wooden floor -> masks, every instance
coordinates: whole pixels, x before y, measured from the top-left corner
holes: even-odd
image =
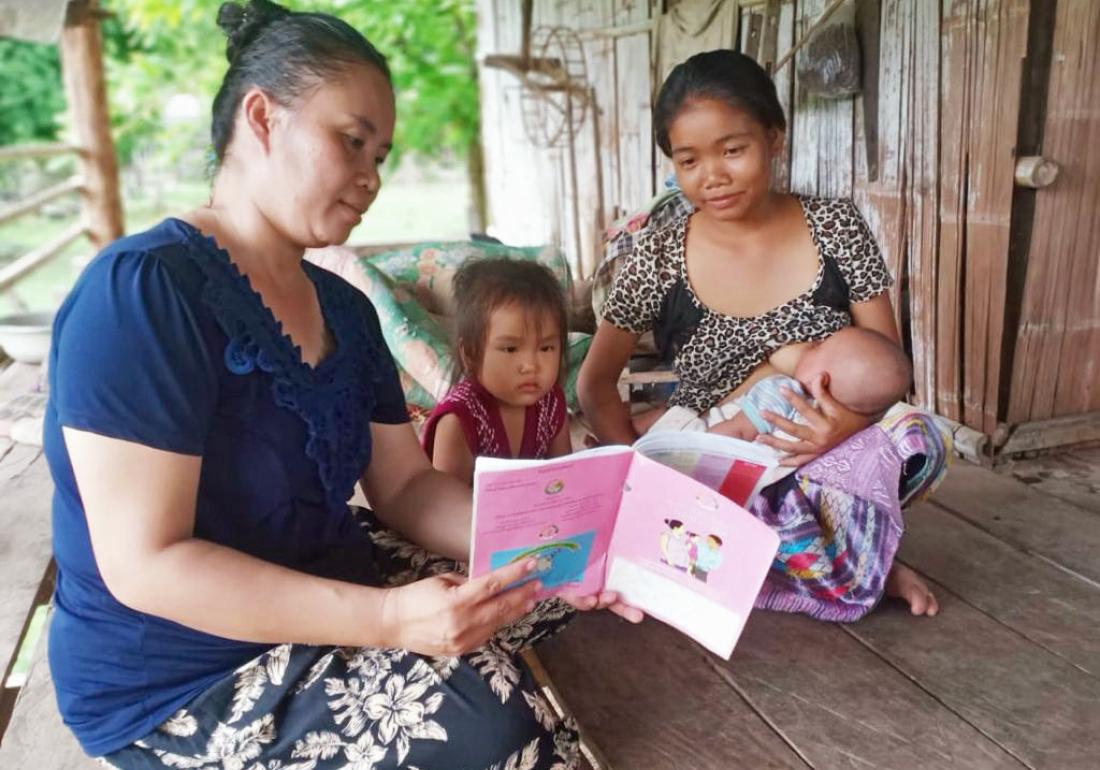
[[[998,473],[959,462],[932,500],[910,509],[899,558],[929,578],[943,608],[938,618],[914,618],[899,604],[886,603],[861,622],[850,625],[824,624],[799,616],[755,612],[730,662],[724,662],[654,620],[634,628],[605,613],[582,617],[562,635],[539,648],[540,659],[601,765],[614,768],[715,768],[1037,768],[1094,770],[1100,767],[1100,495],[1086,493],[1095,468],[1071,454],[1029,463],[1066,472],[1027,484],[1012,474],[1035,471],[1025,460]],[[1080,453],[1095,462],[1100,455]]]
[[[899,605],[887,603],[858,624],[843,626],[772,613],[755,612],[730,662],[721,661],[657,621],[633,627],[604,612],[581,617],[559,637],[539,648],[539,655],[567,708],[575,714],[599,765],[620,770],[771,768],[1047,768],[1065,770],[1100,768],[1100,495],[1088,492],[1100,455],[1083,452],[1007,466],[998,473],[958,462],[933,500],[909,510],[900,558],[930,579],[943,607],[937,619],[913,618]],[[0,651],[7,655],[22,631],[49,564],[49,477],[40,449],[0,439]],[[31,671],[0,743],[0,768],[91,768],[58,718],[40,641]]]

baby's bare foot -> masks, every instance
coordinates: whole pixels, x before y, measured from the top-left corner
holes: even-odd
[[[922,615],[935,616],[939,610],[938,601],[925,582],[914,570],[900,563],[894,563],[886,582],[885,591],[887,595],[903,599],[909,604],[911,613],[918,616]]]

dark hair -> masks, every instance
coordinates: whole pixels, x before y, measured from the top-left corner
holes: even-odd
[[[661,86],[654,108],[654,128],[658,145],[666,156],[672,157],[668,130],[686,102],[702,99],[713,99],[723,101],[734,107],[746,110],[767,129],[786,130],[786,121],[776,93],[775,85],[765,70],[749,56],[732,50],[721,49],[697,54],[674,67]]]
[[[251,86],[258,86],[284,106],[322,80],[335,75],[350,64],[364,63],[377,67],[389,81],[391,76],[385,58],[362,34],[345,22],[329,14],[293,12],[269,0],[249,0],[245,6],[235,2],[222,3],[216,21],[227,37],[226,56],[230,64],[213,103],[211,133],[216,160],[221,163],[231,139],[237,111],[244,94]]]
[[[517,303],[529,312],[548,313],[557,321],[560,332],[559,344],[562,362],[559,372],[559,379],[564,369],[566,343],[568,330],[565,301],[561,284],[550,269],[538,263],[505,258],[474,258],[464,262],[454,277],[456,373],[474,376],[484,354],[490,314],[496,309],[506,304]]]

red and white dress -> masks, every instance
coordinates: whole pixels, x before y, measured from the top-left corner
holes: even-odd
[[[455,414],[458,418],[472,455],[506,458],[542,459],[549,456],[552,443],[567,419],[564,392],[557,384],[538,401],[526,408],[523,434],[518,454],[513,454],[497,401],[485,388],[471,378],[463,378],[437,405],[426,422],[421,436],[422,444],[430,459],[433,455],[435,434],[439,419],[448,414]]]

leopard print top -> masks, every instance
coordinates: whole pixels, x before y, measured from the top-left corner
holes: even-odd
[[[819,269],[813,285],[802,294],[754,318],[723,315],[702,304],[689,285],[684,257],[688,218],[685,214],[662,228],[640,234],[634,248],[617,273],[602,313],[604,319],[617,327],[638,334],[654,329],[670,292],[686,292],[698,320],[683,338],[671,362],[681,381],[668,402],[701,413],[711,408],[739,385],[760,364],[781,347],[793,343],[821,340],[851,323],[849,302],[865,302],[887,290],[893,282],[871,231],[852,200],[797,196],[819,256]]]

